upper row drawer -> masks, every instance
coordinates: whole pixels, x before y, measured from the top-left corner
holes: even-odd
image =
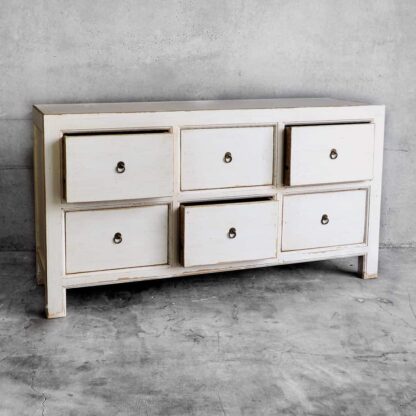
[[[65,194],[67,202],[84,202],[163,197],[173,195],[173,137],[170,132],[81,135],[64,135]],[[194,128],[181,130],[181,191],[273,185],[274,170],[274,126],[257,126],[252,127]],[[373,175],[374,124],[348,124],[305,126],[291,126],[286,128],[284,185],[292,186],[357,181],[371,179]]]
[[[373,175],[374,133],[374,124],[367,123],[362,124],[317,125],[313,126],[291,126],[286,128],[284,185],[293,186],[356,181],[372,179]]]
[[[171,133],[143,133],[137,134],[82,135],[64,136],[65,170],[65,189],[67,202],[83,202],[132,199],[169,196],[173,194],[173,142]]]
[[[216,128],[183,129],[181,133],[181,190],[196,190],[252,186],[272,185],[273,181],[273,171],[274,127],[250,127]]]

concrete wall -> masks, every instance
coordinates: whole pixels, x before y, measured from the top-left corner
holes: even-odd
[[[33,103],[280,97],[327,96],[387,104],[387,118],[381,239],[384,245],[416,245],[416,224],[412,214],[416,209],[416,145],[413,139],[416,102],[415,76],[416,72],[416,2],[412,0],[199,0],[127,0],[123,1],[105,0],[91,2],[83,0],[0,0],[0,250],[32,250],[34,246],[33,221],[31,107]]]

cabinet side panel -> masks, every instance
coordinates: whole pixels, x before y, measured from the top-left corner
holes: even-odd
[[[375,132],[374,165],[374,177],[370,186],[368,233],[368,253],[360,259],[359,267],[362,278],[374,278],[378,276],[379,242],[380,226],[382,179],[383,160],[384,140],[385,111],[383,107],[379,114],[374,118]]]
[[[61,317],[66,315],[66,290],[63,285],[62,281],[64,273],[64,243],[65,239],[64,230],[64,219],[62,207],[62,149],[61,145],[63,120],[59,117],[46,116],[44,120],[43,142],[44,146],[45,196],[45,207],[46,211],[45,222],[46,257],[47,269],[47,276],[45,288],[46,300],[45,304],[46,314],[48,318],[54,318]]]
[[[33,125],[34,145],[33,153],[34,165],[34,174],[35,208],[35,225],[36,245],[35,249],[36,253],[37,271],[37,280],[40,285],[44,283],[46,268],[46,242],[45,231],[46,227],[45,210],[45,188],[44,165],[44,148],[43,133],[36,124]]]

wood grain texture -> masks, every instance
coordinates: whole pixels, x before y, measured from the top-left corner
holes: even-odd
[[[354,190],[350,191],[304,194],[285,196],[283,202],[282,251],[299,250],[364,243],[365,239],[367,194],[367,190]]]
[[[263,201],[259,202],[233,203],[226,204],[183,206],[181,207],[183,218],[182,233],[183,255],[183,263],[185,267],[191,266],[223,263],[276,257],[277,245],[278,205],[276,201]]]
[[[159,197],[173,195],[173,146],[172,135],[168,133],[163,134],[128,134],[75,136],[65,135],[64,140],[66,180],[66,202],[82,202]],[[123,162],[125,166],[125,172],[117,172],[116,166],[119,162]]]
[[[147,207],[70,212],[66,213],[66,272],[70,273],[153,265],[167,263],[168,229],[168,207],[164,205]],[[120,233],[120,241],[114,239],[116,233]]]
[[[368,123],[366,124],[351,124],[304,126],[292,126],[287,128],[288,132],[286,150],[287,154],[285,162],[286,185],[294,186],[327,183],[360,181],[371,179],[373,175],[374,141],[374,124]],[[334,158],[329,157],[334,151]]]
[[[242,127],[238,128],[188,129],[182,130],[181,139],[181,190],[194,190],[251,186],[271,185],[273,180],[273,161],[274,131],[273,127]]]

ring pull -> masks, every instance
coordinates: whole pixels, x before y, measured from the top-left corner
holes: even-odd
[[[331,149],[330,153],[329,157],[330,155],[330,159],[334,159],[333,160],[337,158],[338,156],[337,150],[335,149]]]
[[[119,161],[116,166],[116,171],[117,173],[121,173],[125,172],[126,168],[125,167],[125,163],[123,161]]]
[[[226,163],[230,163],[232,160],[232,156],[231,152],[226,152],[224,156],[223,161]]]
[[[321,222],[321,224],[325,225],[329,223],[329,218],[327,214],[323,214],[325,215],[322,215]]]
[[[237,233],[235,228],[233,227],[229,229],[228,233],[228,237],[231,239],[237,238],[236,237]]]
[[[116,233],[115,234],[113,238],[113,242],[116,244],[120,244],[122,241],[122,234],[118,232]]]

